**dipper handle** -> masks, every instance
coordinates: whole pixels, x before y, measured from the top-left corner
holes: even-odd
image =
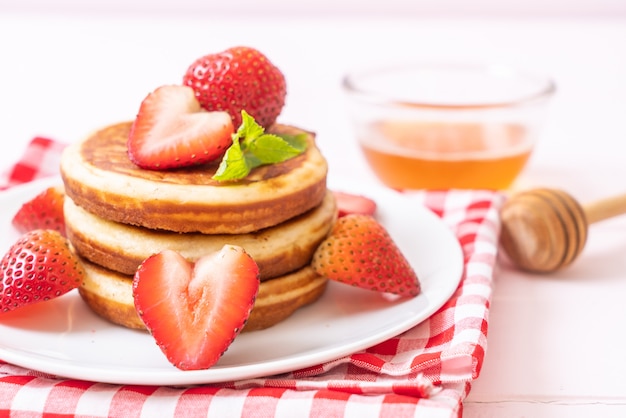
[[[583,205],[584,207],[588,223],[591,224],[620,215],[626,214],[626,194],[623,194],[607,198]]]
[[[562,190],[541,188],[521,192],[511,196],[501,210],[502,228],[500,240],[503,249],[513,263],[518,267],[529,272],[548,273],[564,267],[574,261],[583,249],[587,239],[589,224],[626,213],[626,195],[615,196],[594,202],[583,207],[570,195]]]

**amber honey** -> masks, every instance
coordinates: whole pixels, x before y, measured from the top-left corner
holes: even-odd
[[[471,189],[504,189],[510,186],[525,165],[532,151],[532,145],[523,126],[514,124],[442,123],[406,122],[380,122],[370,126],[366,134],[360,138],[360,144],[366,158],[372,169],[384,184],[395,189],[447,189],[452,188]]]

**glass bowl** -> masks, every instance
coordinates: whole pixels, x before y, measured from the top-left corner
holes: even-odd
[[[452,63],[415,63],[366,70],[347,74],[343,80],[343,88],[347,95],[348,107],[357,140],[371,169],[384,184],[395,189],[504,189],[510,186],[525,166],[534,148],[546,111],[546,106],[557,88],[550,77],[505,66]]]

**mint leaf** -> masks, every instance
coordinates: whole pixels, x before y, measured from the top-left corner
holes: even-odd
[[[261,164],[269,164],[286,160],[294,157],[302,153],[302,150],[294,147],[288,142],[280,136],[269,134],[264,134],[255,139],[252,143],[249,144],[247,150],[257,158]]]
[[[219,181],[225,180],[245,178],[249,173],[251,169],[245,158],[244,154],[240,146],[239,139],[235,133],[233,136],[233,143],[227,150],[213,178]]]
[[[245,178],[251,170],[262,165],[280,163],[303,153],[307,147],[306,134],[281,136],[272,134],[265,134],[264,128],[257,124],[253,117],[242,109],[242,123],[238,129],[233,135],[233,143],[226,152],[213,178],[219,181],[238,180]]]
[[[303,133],[296,135],[280,135],[284,140],[289,143],[290,146],[299,150],[303,153],[306,149],[308,144],[307,139],[307,135]]]
[[[258,124],[256,122],[253,117],[248,114],[245,110],[242,110],[242,123],[238,129],[236,133],[243,142],[243,148],[245,148],[249,145],[259,137],[264,134],[264,128]]]

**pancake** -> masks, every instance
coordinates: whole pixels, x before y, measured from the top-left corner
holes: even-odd
[[[212,177],[218,166],[218,162],[183,169],[156,171],[141,169],[130,161],[127,152],[127,141],[131,122],[124,122],[103,128],[84,139],[67,147],[63,153],[60,167],[66,193],[76,204],[99,217],[117,222],[150,228],[181,232],[198,232],[208,234],[242,234],[273,226],[306,212],[319,205],[326,194],[327,163],[315,144],[315,134],[285,125],[276,125],[267,132],[293,135],[306,134],[308,142],[307,152],[281,163],[262,166],[253,170],[247,178],[236,182],[216,182]]]
[[[244,332],[264,329],[274,325],[289,317],[298,309],[317,300],[323,293],[326,287],[327,279],[316,274],[309,265],[295,272],[266,281],[262,282],[250,316],[242,331]],[[135,329],[146,329],[135,309],[132,293],[132,276],[123,275],[101,267],[85,260],[84,265],[86,273],[84,282],[79,289],[80,295],[90,308],[100,316],[116,324]]]
[[[327,191],[324,199],[318,207],[278,225],[248,234],[221,234],[215,235],[192,233],[184,234],[143,228],[106,220],[90,213],[76,205],[70,198],[66,196],[64,208],[67,235],[78,254],[96,264],[127,275],[133,275],[141,262],[153,254],[168,249],[176,251],[192,262],[204,255],[219,250],[226,244],[236,245],[245,249],[256,261],[260,270],[261,280],[276,277],[298,269],[309,263],[315,250],[328,233],[336,217],[336,206],[332,192]]]

